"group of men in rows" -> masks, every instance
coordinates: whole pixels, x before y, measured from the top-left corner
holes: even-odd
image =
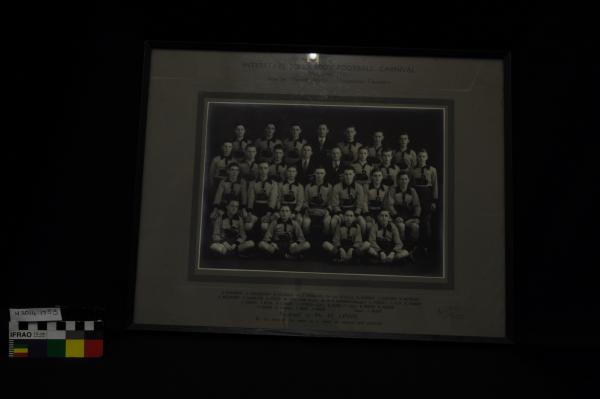
[[[428,151],[422,148],[416,152],[409,147],[410,140],[408,133],[400,132],[396,143],[386,147],[384,131],[374,131],[370,147],[357,142],[356,126],[348,126],[344,132],[345,140],[336,144],[329,143],[329,127],[323,123],[318,125],[316,142],[310,143],[303,139],[300,124],[290,125],[289,137],[282,141],[275,136],[276,128],[271,122],[264,128],[264,136],[253,142],[246,137],[246,130],[243,124],[234,125],[235,139],[222,143],[221,154],[213,158],[208,173],[209,192],[214,194],[210,219],[213,224],[213,234],[210,249],[220,255],[243,254],[257,245],[259,250],[270,255],[279,255],[289,259],[299,259],[313,246],[318,245],[337,262],[348,262],[366,255],[376,262],[387,263],[399,261],[410,256],[413,248],[429,246],[432,236],[431,218],[437,208],[438,194],[438,180],[436,168],[428,164]]]

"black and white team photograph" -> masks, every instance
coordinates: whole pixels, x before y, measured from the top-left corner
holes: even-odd
[[[199,266],[203,268],[292,271],[318,273],[341,273],[438,277],[444,275],[444,214],[444,160],[447,108],[433,105],[380,105],[330,103],[274,102],[241,100],[208,102],[206,120],[202,129],[204,152],[201,190],[200,243]]]

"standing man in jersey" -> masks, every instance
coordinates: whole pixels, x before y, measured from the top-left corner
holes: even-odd
[[[278,199],[278,209],[284,206],[288,206],[292,213],[292,217],[299,223],[302,223],[302,211],[304,207],[304,188],[300,183],[296,181],[297,171],[295,166],[293,164],[287,168],[287,175],[286,179],[278,185],[279,194]],[[279,217],[276,213],[273,217]]]
[[[399,137],[398,142],[399,146],[396,151],[394,155],[394,162],[399,168],[401,172],[405,172],[409,173],[415,167],[417,163],[417,156],[414,150],[410,149],[408,145],[410,142],[408,134],[404,132],[402,132]]]
[[[356,140],[357,131],[355,126],[351,125],[346,128],[344,134],[345,140],[337,144],[342,152],[342,158],[345,162],[350,163],[356,162],[358,158],[358,151],[363,145]]]
[[[389,187],[395,186],[397,176],[400,171],[399,167],[392,163],[393,153],[392,149],[385,149],[383,152],[382,162],[379,166],[379,170],[381,170],[383,175],[383,184]]]
[[[384,208],[386,204],[389,191],[394,189],[388,186],[383,184],[383,174],[381,170],[378,169],[373,171],[371,178],[371,183],[366,188],[365,193],[367,204],[367,212],[365,216],[365,219],[368,229],[377,222],[376,217]]]
[[[227,179],[227,168],[229,163],[233,161],[232,154],[232,143],[229,141],[227,141],[222,144],[221,151],[222,151],[221,155],[215,156],[211,162],[209,169],[210,182],[212,185],[212,187],[217,187],[221,180]]]
[[[358,158],[356,162],[352,164],[356,174],[355,179],[358,183],[363,185],[366,189],[370,181],[372,172],[374,168],[368,161],[368,149],[365,147],[361,147],[358,152]]]
[[[387,198],[385,207],[390,213],[394,222],[398,228],[400,233],[401,239],[406,243],[407,247],[416,245],[419,238],[421,207],[419,197],[416,191],[413,187],[409,187],[409,175],[405,172],[401,172],[398,176],[398,183],[397,187],[391,189]]]
[[[276,210],[278,199],[278,183],[268,177],[269,164],[265,161],[259,163],[258,168],[258,177],[255,181],[249,182],[248,197],[248,216],[246,220],[246,230],[251,231],[259,220],[262,231],[266,231],[271,220],[271,216]]]
[[[421,206],[421,241],[426,249],[431,245],[432,235],[432,215],[437,211],[438,191],[438,180],[436,168],[432,166],[428,165],[428,153],[426,149],[422,149],[418,152],[417,165],[411,172],[412,182],[414,187],[419,197]]]
[[[234,158],[238,163],[243,161],[245,159],[245,155],[246,147],[252,142],[245,137],[246,133],[245,125],[241,124],[236,124],[234,130],[235,137],[232,141],[232,153]]]
[[[258,138],[255,143],[258,153],[258,158],[260,162],[265,160],[269,162],[273,159],[275,147],[279,145],[280,146],[282,145],[282,141],[276,138],[275,139],[276,128],[273,123],[268,123],[265,127],[264,131],[264,135],[262,138]]]
[[[332,231],[339,224],[345,211],[349,209],[353,210],[362,231],[366,231],[366,222],[363,216],[367,210],[363,186],[355,181],[355,173],[353,167],[346,167],[344,171],[344,176],[342,181],[334,186],[332,194],[331,205],[334,215],[332,218]]]
[[[330,234],[331,217],[332,209],[330,205],[333,186],[325,180],[326,172],[322,166],[315,169],[315,181],[306,185],[305,190],[305,212],[302,225],[304,234],[308,237],[311,225],[317,223],[322,226],[324,235]]]
[[[274,155],[272,160],[269,166],[269,176],[278,182],[284,181],[286,177],[287,165],[284,160],[284,150],[282,145],[276,145],[273,150]]]
[[[368,155],[370,163],[375,166],[379,165],[382,161],[384,146],[384,133],[381,131],[377,131],[373,133],[373,141],[372,145],[368,149]]]
[[[239,210],[242,214],[242,216],[245,216],[247,201],[247,182],[240,177],[239,168],[238,163],[233,162],[228,165],[228,177],[219,183],[215,196],[213,204],[214,208],[210,218],[215,221],[217,217],[225,213],[228,203],[233,200],[237,201]]]
[[[284,140],[283,144],[285,152],[286,152],[285,159],[286,164],[291,165],[296,164],[300,158],[300,156],[303,146],[308,143],[302,137],[302,130],[299,124],[294,124],[290,126],[290,136]]]
[[[240,168],[241,176],[247,181],[251,181],[255,180],[258,174],[258,163],[256,159],[257,150],[255,145],[249,144],[246,148],[245,154],[246,156],[244,161],[240,163]]]

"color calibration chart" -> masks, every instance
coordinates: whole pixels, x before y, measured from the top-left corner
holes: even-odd
[[[99,320],[74,321],[17,321],[11,320],[9,324],[9,343],[8,354],[9,358],[98,358],[103,356],[103,322]]]

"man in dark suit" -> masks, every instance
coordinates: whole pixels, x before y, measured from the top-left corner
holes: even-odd
[[[316,142],[312,145],[313,153],[313,158],[316,162],[320,164],[325,165],[330,158],[330,154],[331,150],[334,145],[328,139],[329,129],[327,125],[322,123],[317,126],[317,138]]]
[[[304,185],[313,181],[315,168],[317,167],[316,163],[312,154],[312,146],[309,144],[305,144],[302,148],[301,158],[296,164],[297,172],[298,170],[297,181]]]
[[[344,172],[344,168],[348,164],[342,161],[342,150],[338,147],[333,147],[331,151],[331,160],[326,162],[326,175],[328,182],[334,185],[340,182],[340,177]]]

